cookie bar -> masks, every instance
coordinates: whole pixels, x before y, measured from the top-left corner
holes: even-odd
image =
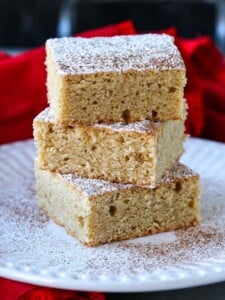
[[[52,109],[57,122],[68,124],[75,123],[86,124],[122,122],[133,122],[146,119],[159,121],[185,119],[185,102],[183,98],[183,89],[186,83],[185,68],[182,58],[171,36],[163,34],[144,34],[144,35],[86,38],[73,37],[69,38],[57,38],[46,40],[46,54],[48,100]]]
[[[126,124],[121,123],[89,125],[67,125],[56,123],[51,111],[48,107],[34,119],[34,136],[38,150],[38,168],[61,173],[73,173],[79,176],[97,179],[103,179],[109,181],[144,185],[155,184],[162,176],[167,171],[176,163],[183,152],[184,128],[183,122],[178,120],[174,121],[156,122],[146,120],[134,123]]]
[[[156,187],[146,187],[111,183],[101,180],[96,180],[86,179],[69,174],[63,175],[42,170],[35,168],[36,178],[37,194],[40,207],[45,211],[48,216],[58,224],[64,226],[67,232],[75,237],[82,243],[89,246],[95,246],[109,242],[133,238],[155,233],[174,230],[198,224],[199,220],[199,199],[200,195],[199,176],[184,165],[179,164],[172,169],[168,175],[164,177]]]

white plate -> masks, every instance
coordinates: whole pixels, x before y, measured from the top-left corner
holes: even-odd
[[[26,141],[0,146],[0,276],[39,285],[69,289],[105,291],[109,292],[134,291],[152,291],[194,286],[225,280],[225,145],[219,143],[197,139],[190,139],[186,144],[186,153],[181,160],[186,163],[201,174],[202,186],[203,191],[202,196],[201,212],[202,218],[201,225],[196,227],[169,233],[165,233],[133,240],[114,243],[93,248],[83,246],[73,238],[67,235],[62,227],[57,226],[46,218],[38,208],[36,203],[33,172],[33,161],[35,154],[33,141]]]

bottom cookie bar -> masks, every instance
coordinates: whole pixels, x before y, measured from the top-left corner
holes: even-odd
[[[46,213],[46,214],[58,224],[65,226],[68,233],[76,237],[80,242],[89,246],[95,246],[109,242],[133,238],[160,232],[168,231],[198,224],[199,220],[199,205],[200,193],[199,176],[187,167],[178,163],[160,182],[156,187],[148,187],[136,186],[129,184],[121,184],[111,183],[106,181],[80,178],[70,174],[62,175],[35,168],[37,193],[39,205]]]

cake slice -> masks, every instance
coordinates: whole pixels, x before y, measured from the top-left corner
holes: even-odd
[[[45,211],[48,216],[58,224],[65,226],[66,231],[70,234],[74,236],[82,243],[89,246],[95,246],[109,242],[133,238],[155,233],[173,230],[198,224],[199,220],[199,201],[200,195],[199,176],[184,165],[179,164],[172,169],[168,175],[164,177],[156,187],[146,187],[111,183],[106,181],[86,179],[69,174],[63,175],[42,170],[35,168],[36,178],[37,194],[40,207]]]
[[[164,34],[144,34],[144,35],[86,38],[77,37],[48,39],[46,43],[46,54],[48,100],[52,109],[57,122],[66,123],[93,124],[101,122],[109,123],[118,122],[133,122],[147,119],[152,120],[183,120],[185,116],[185,102],[183,98],[183,89],[186,83],[184,63],[172,37]]]
[[[51,111],[48,107],[34,119],[34,136],[38,150],[38,168],[65,174],[70,173],[83,177],[98,179],[103,179],[109,181],[145,185],[154,184],[159,181],[163,174],[168,170],[176,163],[183,152],[184,128],[183,121],[178,120],[174,121],[156,122],[146,120],[134,123],[126,124],[119,123],[90,125],[67,125],[56,123]]]

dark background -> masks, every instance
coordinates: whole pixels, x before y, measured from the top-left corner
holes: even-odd
[[[179,34],[184,37],[193,37],[197,35],[207,34],[212,36],[216,40],[217,38],[215,34],[218,17],[217,1],[180,1],[126,0],[122,1],[110,0],[79,0],[16,0],[12,1],[6,0],[0,0],[0,47],[30,47],[37,46],[44,43],[47,38],[55,36],[69,35],[74,33],[108,24],[130,19],[132,19],[136,27],[140,32],[153,31],[174,26],[177,27]]]

